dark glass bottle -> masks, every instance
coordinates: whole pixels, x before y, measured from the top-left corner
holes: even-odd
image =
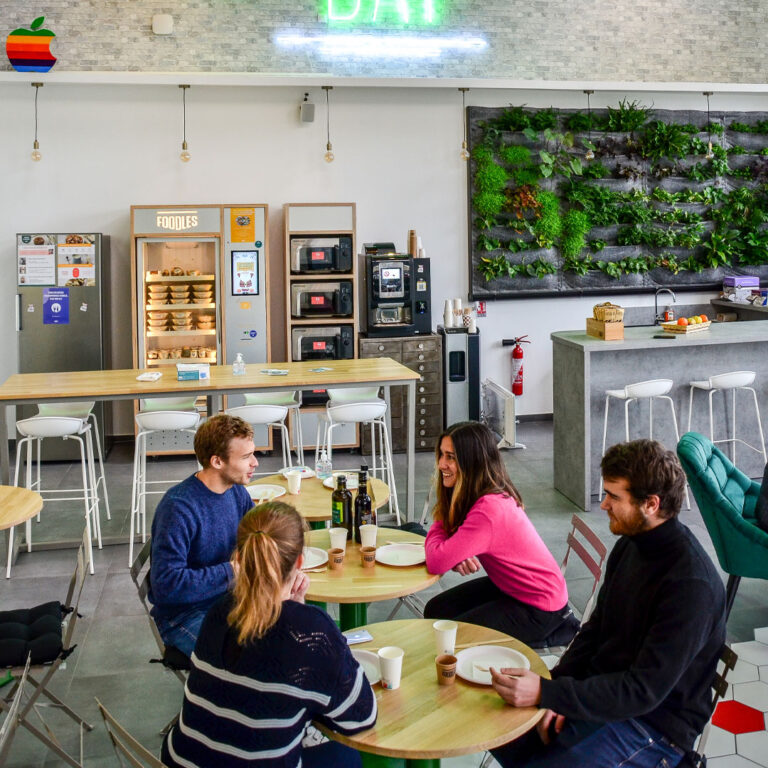
[[[367,472],[367,467],[364,467],[358,474],[359,479],[358,490],[354,505],[355,511],[355,539],[359,544],[361,540],[360,535],[360,525],[374,524],[372,509],[372,500],[368,493]]]
[[[337,486],[332,495],[332,521],[333,527],[345,527],[347,530],[347,540],[352,540],[353,534],[352,495],[350,491],[346,488],[346,476],[340,474],[337,478]]]

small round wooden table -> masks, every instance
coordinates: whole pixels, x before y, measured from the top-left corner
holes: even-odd
[[[393,599],[418,592],[434,584],[440,577],[427,571],[425,564],[404,567],[384,565],[378,562],[371,568],[362,568],[359,544],[347,542],[344,566],[341,570],[327,570],[321,573],[310,573],[310,586],[305,598],[309,600],[324,603],[330,602],[339,604],[340,624],[342,631],[367,623],[367,603]],[[377,546],[382,546],[390,542],[398,543],[405,542],[423,545],[424,537],[397,529],[378,527]],[[326,550],[330,547],[330,537],[327,529],[308,532],[305,537],[307,545]]]
[[[351,736],[343,735],[317,725],[326,735],[362,752],[364,768],[438,768],[441,757],[451,757],[479,752],[497,747],[519,737],[536,725],[546,711],[537,707],[515,708],[507,705],[490,686],[469,683],[460,678],[451,686],[438,686],[435,669],[435,640],[432,620],[415,619],[376,623],[365,627],[373,637],[372,641],[354,645],[352,649],[376,649],[389,645],[399,646],[405,651],[400,688],[384,691],[378,684],[374,686],[378,708],[377,722],[373,728]],[[525,644],[495,630],[461,622],[457,631],[456,650],[466,645],[499,644],[523,653],[530,661],[532,671],[546,678],[551,677],[542,659]]]
[[[299,495],[286,494],[277,499],[293,506],[313,528],[324,528],[327,521],[331,520],[331,498],[332,490],[325,487],[317,477],[302,479]],[[389,486],[377,478],[369,477],[369,491],[374,509],[378,509],[389,502]],[[287,489],[287,482],[281,473],[260,478],[249,485],[270,484],[277,485]],[[358,491],[352,490],[353,502]]]
[[[36,516],[43,506],[43,499],[39,493],[21,487],[0,485],[0,530],[7,529],[6,535],[7,541],[7,557],[6,578],[10,578],[10,569],[18,549],[18,539],[13,534],[14,527]],[[15,537],[17,539],[15,548],[14,543]]]

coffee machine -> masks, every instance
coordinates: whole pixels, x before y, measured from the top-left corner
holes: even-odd
[[[366,328],[368,337],[395,337],[428,334],[432,332],[431,321],[431,297],[430,262],[428,258],[415,258],[407,254],[397,254],[393,243],[365,243],[364,248],[367,299],[366,303],[367,315]]]

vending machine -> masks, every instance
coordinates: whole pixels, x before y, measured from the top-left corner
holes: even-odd
[[[181,362],[205,362],[215,365],[228,365],[241,352],[246,363],[266,363],[270,358],[268,299],[267,206],[263,204],[238,205],[158,206],[133,206],[131,210],[132,224],[132,265],[134,366],[138,368],[158,368],[166,375],[175,376],[175,365]],[[192,436],[184,433],[169,432],[152,435],[148,447],[150,454],[185,453],[192,451]],[[271,449],[271,439],[267,427],[260,427],[254,437],[257,448]],[[231,396],[223,407],[243,404],[243,396]],[[205,415],[209,415],[206,398],[198,398],[197,407]]]

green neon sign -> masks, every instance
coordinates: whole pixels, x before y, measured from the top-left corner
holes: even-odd
[[[390,24],[431,25],[439,23],[439,8],[442,0],[319,0],[323,13],[331,25],[369,25],[373,26]]]

